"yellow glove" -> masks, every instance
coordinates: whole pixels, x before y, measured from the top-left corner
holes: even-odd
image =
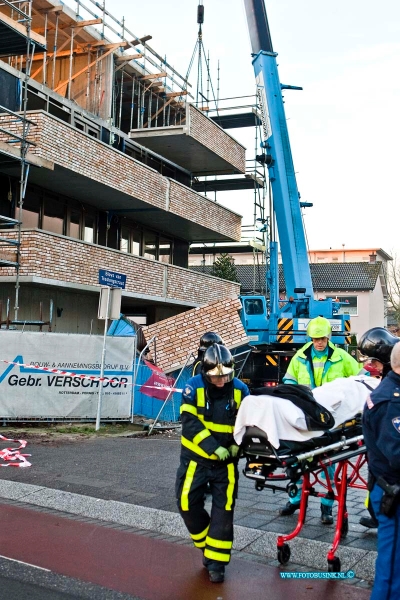
[[[223,461],[229,458],[230,456],[229,450],[221,446],[215,450],[215,454],[217,455],[219,460]]]
[[[229,448],[230,455],[234,458],[235,458],[238,456],[239,452],[240,449],[238,445],[234,444],[232,444]]]

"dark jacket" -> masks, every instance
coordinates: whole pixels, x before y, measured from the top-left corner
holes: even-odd
[[[237,378],[222,388],[211,386],[207,387],[202,375],[197,375],[188,380],[182,393],[181,416],[182,427],[181,448],[181,456],[205,464],[215,464],[218,459],[214,452],[220,445],[226,448],[235,443],[233,436],[234,426],[238,409],[243,398],[250,394],[247,386]]]
[[[400,484],[400,375],[391,371],[371,394],[370,400],[365,406],[363,414],[363,434],[368,453],[369,470],[377,479],[380,475],[390,484]]]

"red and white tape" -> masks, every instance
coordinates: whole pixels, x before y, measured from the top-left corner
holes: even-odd
[[[0,459],[6,462],[2,463],[0,461],[0,467],[27,467],[31,466],[31,463],[27,461],[25,457],[32,455],[28,454],[21,454],[19,450],[26,447],[28,441],[22,440],[10,439],[0,435],[0,440],[21,444],[18,448],[5,448],[0,451]]]
[[[110,383],[117,383],[120,385],[134,385],[137,387],[145,387],[151,389],[163,389],[167,391],[176,392],[181,392],[184,390],[168,386],[151,386],[143,384],[135,384],[127,382],[122,382],[118,379],[115,379],[107,377],[99,377],[90,375],[82,374],[54,369],[47,367],[40,366],[4,360],[0,359],[0,363],[1,362],[12,365],[16,365],[22,367],[33,369],[40,371],[53,373],[62,376],[67,376],[76,377],[81,379],[85,379],[93,381],[102,381]]]

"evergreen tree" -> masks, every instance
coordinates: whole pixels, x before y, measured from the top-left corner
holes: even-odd
[[[213,264],[211,275],[230,281],[235,282],[239,282],[236,268],[234,263],[234,259],[227,253],[222,253],[216,260]]]

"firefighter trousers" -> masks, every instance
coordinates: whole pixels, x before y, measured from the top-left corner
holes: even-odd
[[[177,472],[176,487],[176,494],[179,510],[195,546],[204,552],[203,564],[210,570],[223,570],[225,565],[229,563],[233,541],[233,517],[237,488],[238,476],[237,461],[227,463],[210,461],[210,466],[183,457]],[[210,515],[205,508],[207,484],[209,484],[212,500]]]

